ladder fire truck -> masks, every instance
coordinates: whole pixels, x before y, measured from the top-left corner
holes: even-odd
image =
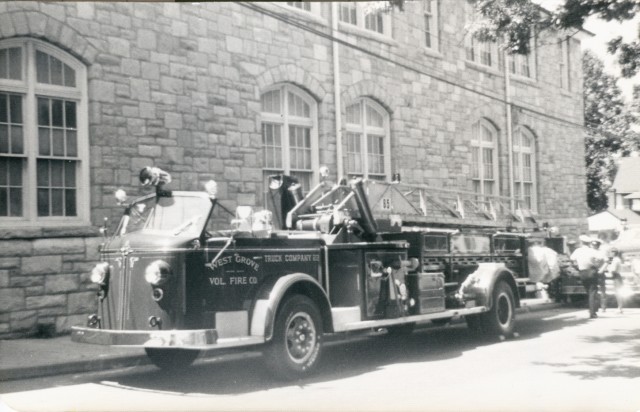
[[[325,180],[303,197],[298,184],[289,176],[274,176],[270,181],[269,200],[271,210],[255,211],[249,207],[238,206],[229,225],[225,212],[232,213],[216,197],[216,184],[212,180],[201,193],[169,190],[170,174],[150,166],[139,173],[142,184],[155,187],[155,192],[130,201],[121,190],[116,195],[125,212],[114,234],[105,238],[100,259],[90,275],[97,288],[97,312],[89,317],[87,325],[73,327],[72,338],[75,342],[143,347],[153,363],[163,369],[189,366],[201,351],[254,346],[261,347],[267,365],[284,378],[299,378],[312,372],[318,363],[326,336],[386,329],[389,334],[401,335],[411,332],[417,323],[446,323],[455,318],[464,318],[471,330],[509,337],[514,333],[516,308],[525,304],[528,290],[527,247],[528,234],[522,232],[535,226],[532,216],[513,210],[508,199],[415,186],[359,179],[333,184]]]

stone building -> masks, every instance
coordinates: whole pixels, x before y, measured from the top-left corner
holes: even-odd
[[[151,163],[171,172],[176,189],[193,190],[212,177],[219,182],[219,197],[228,204],[264,205],[265,176],[279,171],[298,177],[307,188],[317,182],[319,165],[327,165],[334,176],[358,176],[386,180],[399,172],[404,182],[497,195],[517,196],[543,220],[571,232],[586,226],[581,54],[579,33],[541,33],[532,39],[532,54],[508,58],[496,44],[478,42],[465,33],[473,17],[464,0],[407,2],[404,11],[365,10],[366,3],[177,3],[0,2],[0,337],[24,336],[43,329],[64,332],[95,310],[95,289],[88,279],[102,240],[97,229],[107,217],[112,228],[121,212],[112,194],[118,187],[138,195],[137,172]]]

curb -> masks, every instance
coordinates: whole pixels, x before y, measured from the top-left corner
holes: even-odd
[[[83,372],[91,372],[135,366],[142,366],[150,364],[150,362],[146,355],[127,355],[102,359],[94,359],[74,361],[56,364],[21,367],[6,369],[0,371],[0,381],[6,381],[26,379]]]

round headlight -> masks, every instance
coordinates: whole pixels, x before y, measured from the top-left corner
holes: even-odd
[[[101,284],[105,283],[105,281],[109,272],[109,264],[105,262],[101,262],[94,267],[91,272],[90,278],[92,282],[97,284]]]
[[[158,260],[151,263],[146,267],[145,272],[145,280],[152,285],[157,286],[165,283],[170,278],[171,274],[171,269],[168,263],[161,260]]]

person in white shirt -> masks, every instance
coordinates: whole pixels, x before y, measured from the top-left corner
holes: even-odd
[[[582,235],[578,238],[583,244],[571,254],[570,258],[577,267],[583,285],[587,294],[589,314],[590,318],[597,318],[597,288],[598,284],[597,271],[599,269],[598,262],[599,257],[597,251],[589,246],[593,240],[590,236]]]
[[[621,273],[622,262],[622,258],[620,257],[620,253],[617,248],[611,248],[609,251],[609,256],[608,260],[606,264],[605,276],[608,278],[612,278],[614,283],[618,312],[623,314],[623,309],[624,297],[621,292],[622,292],[623,281]]]

